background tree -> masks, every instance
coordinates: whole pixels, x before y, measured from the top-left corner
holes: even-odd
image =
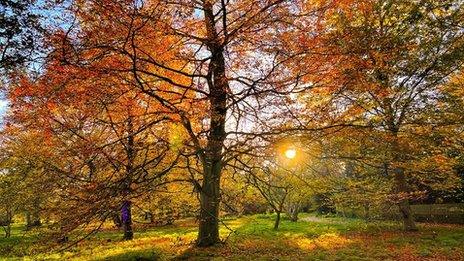
[[[266,167],[258,168],[259,173],[255,172],[250,175],[249,182],[259,191],[261,195],[266,201],[272,209],[276,214],[276,217],[273,229],[277,230],[279,227],[281,219],[281,213],[285,211],[285,204],[289,193],[290,187],[282,182],[285,171],[280,170],[278,174],[279,170],[268,166],[264,166]]]
[[[328,93],[337,94],[330,98],[329,105],[332,109],[326,122],[342,122],[347,125],[368,127],[370,136],[379,135],[376,139],[385,141],[386,162],[395,183],[395,191],[398,196],[398,206],[403,217],[405,230],[416,230],[410,207],[411,187],[414,172],[411,167],[414,161],[418,162],[433,159],[435,167],[425,173],[436,173],[430,180],[434,180],[436,174],[453,173],[449,171],[441,171],[439,165],[447,155],[442,149],[446,142],[424,138],[417,135],[433,135],[435,122],[430,115],[436,105],[440,85],[448,80],[449,76],[461,69],[463,58],[462,1],[368,1],[347,1],[328,12],[323,25],[330,29],[326,35],[327,40],[324,44],[332,58],[333,67],[327,80],[336,87]],[[436,149],[422,156],[425,143]]]
[[[38,226],[42,223],[41,218],[49,219],[48,213],[44,211],[49,203],[53,201],[55,188],[53,177],[47,176],[45,170],[42,159],[48,149],[41,146],[39,141],[44,138],[39,133],[27,132],[22,132],[12,127],[7,127],[2,134],[2,152],[0,160],[2,187],[2,204],[3,208],[2,217],[6,217],[5,221],[9,220],[5,225],[11,224],[13,216],[26,215],[26,229]]]

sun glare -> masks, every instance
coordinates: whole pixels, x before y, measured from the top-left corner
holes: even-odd
[[[296,154],[296,150],[294,149],[287,149],[285,152],[285,156],[290,159],[291,159],[295,158]]]

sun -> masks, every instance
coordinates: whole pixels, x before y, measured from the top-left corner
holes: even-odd
[[[290,159],[291,159],[295,158],[296,154],[296,150],[294,149],[287,149],[285,152],[285,156]]]

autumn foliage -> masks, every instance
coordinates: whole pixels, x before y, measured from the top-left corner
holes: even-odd
[[[462,127],[464,40],[463,2],[459,1],[315,0],[174,1],[154,0],[77,0],[62,4],[63,19],[47,25],[48,32],[42,40],[47,56],[39,58],[40,69],[35,71],[28,67],[18,68],[5,76],[4,90],[10,105],[3,131],[2,180],[15,183],[21,195],[7,194],[22,200],[10,202],[38,202],[23,208],[8,208],[8,213],[33,212],[37,209],[49,219],[53,238],[64,244],[75,231],[95,232],[110,220],[123,229],[125,240],[133,237],[133,221],[141,217],[151,223],[168,224],[182,216],[196,216],[199,228],[197,246],[211,246],[220,242],[219,227],[223,214],[240,215],[270,209],[278,213],[285,212],[296,221],[302,208],[340,213],[347,209],[358,208],[378,214],[391,205],[397,205],[406,230],[416,230],[410,203],[454,196],[462,184],[459,168],[462,164]],[[282,156],[287,149],[295,150],[297,157],[290,159]]]

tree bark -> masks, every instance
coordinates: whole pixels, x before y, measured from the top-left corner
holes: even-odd
[[[400,167],[395,167],[393,170],[395,185],[395,189],[400,198],[398,204],[399,210],[403,220],[404,230],[407,231],[416,231],[417,229],[411,209],[409,200],[408,196],[409,190],[406,177],[405,175],[404,168]],[[390,125],[390,130],[392,135],[393,141],[392,148],[394,164],[398,164],[404,160],[404,156],[399,145],[398,134],[399,128],[394,125],[392,119]]]
[[[274,228],[272,229],[277,230],[279,228],[281,216],[281,212],[277,211],[279,212],[276,212],[277,214],[274,225]]]
[[[416,227],[409,200],[405,195],[408,191],[407,181],[404,172],[403,168],[395,168],[394,170],[396,189],[401,198],[399,200],[398,205],[400,213],[402,217],[403,221],[404,230],[409,231],[417,231],[417,227]]]
[[[131,206],[131,202],[129,201],[124,201],[122,205],[121,212],[121,217],[124,234],[123,239],[125,240],[129,240],[133,239],[132,223]]]
[[[127,139],[126,150],[127,160],[126,171],[126,175],[123,186],[124,186],[124,195],[128,196],[131,192],[130,186],[131,188],[134,161],[136,157],[135,147],[134,142],[134,135],[132,119],[130,115],[127,120]],[[121,211],[121,220],[124,233],[123,238],[125,240],[133,240],[132,220],[131,205],[131,201],[125,199],[122,204]]]
[[[219,223],[220,185],[222,166],[222,150],[226,136],[225,127],[225,122],[227,110],[226,104],[227,100],[228,81],[225,72],[225,68],[224,47],[217,33],[215,26],[215,22],[212,4],[210,1],[204,1],[204,18],[208,39],[207,46],[211,54],[210,64],[208,69],[209,75],[208,79],[210,111],[209,113],[210,129],[208,136],[208,140],[203,158],[203,177],[202,186],[200,190],[200,209],[199,232],[197,240],[197,245],[201,247],[211,246],[220,243],[219,234]]]
[[[203,180],[202,189],[200,196],[200,202],[201,208],[200,212],[199,231],[197,245],[201,247],[205,247],[214,245],[220,242],[219,233],[219,221],[218,223],[219,210],[220,192],[219,173],[215,173],[215,176],[205,176]]]

